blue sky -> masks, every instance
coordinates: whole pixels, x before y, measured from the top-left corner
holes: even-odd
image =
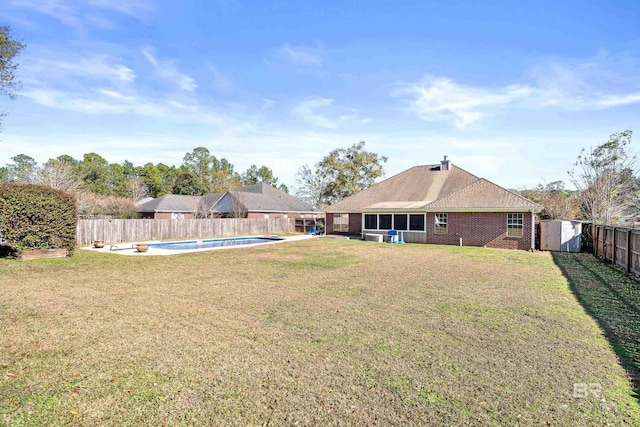
[[[41,162],[66,153],[76,158],[93,151],[113,162],[180,164],[185,153],[204,145],[218,158],[226,157],[240,173],[252,164],[269,166],[288,187],[295,187],[295,171],[304,164],[314,164],[332,149],[366,141],[368,149],[387,156],[386,177],[416,165],[436,163],[446,154],[457,166],[509,188],[532,187],[541,182],[568,181],[567,172],[583,147],[596,146],[614,132],[640,129],[640,4],[637,0],[593,1],[472,2],[468,1],[302,1],[4,0],[0,13],[0,24],[9,24],[28,46],[20,58],[21,97],[15,102],[0,100],[0,106],[8,111],[0,136],[0,166],[22,152]]]

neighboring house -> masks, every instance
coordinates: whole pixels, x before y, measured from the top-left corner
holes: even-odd
[[[309,218],[324,217],[324,213],[313,209],[308,203],[264,183],[244,186],[240,189],[217,193],[212,193],[202,196],[165,195],[137,205],[139,218],[172,219],[189,219],[197,216],[216,217],[271,218]]]
[[[195,217],[201,201],[201,197],[197,196],[177,195],[168,194],[154,199],[148,200],[144,199],[137,203],[138,218],[165,219],[190,219]]]
[[[215,202],[216,197],[205,196],[207,209],[213,215],[229,217],[266,218],[307,218],[324,217],[324,212],[314,211],[311,205],[291,195],[264,183],[258,183],[251,185],[246,185],[238,190],[231,190],[221,194]]]
[[[482,178],[477,177],[453,165],[446,157],[437,165],[416,166],[372,186],[325,209],[327,234],[387,234],[389,230],[399,230],[405,242],[496,247],[527,250],[534,247],[534,228],[535,214],[542,206]]]

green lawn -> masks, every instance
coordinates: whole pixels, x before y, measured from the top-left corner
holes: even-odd
[[[0,259],[0,425],[306,425],[638,425],[640,408],[632,379],[634,362],[624,358],[603,323],[576,293],[580,278],[563,276],[569,269],[546,253],[423,245],[392,245],[346,240],[315,239],[261,247],[161,257],[128,257],[79,251],[71,259],[19,262]]]

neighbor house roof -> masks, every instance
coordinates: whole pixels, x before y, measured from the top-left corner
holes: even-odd
[[[214,208],[226,193],[227,192],[216,192],[214,193],[210,193],[204,196],[202,196],[203,205],[209,209],[210,209]]]
[[[210,193],[204,196],[166,195],[138,204],[138,212],[148,213],[157,212],[195,212],[200,208],[206,208],[213,212],[228,213],[233,210],[232,196],[245,206],[246,210],[250,212],[314,212],[311,205],[295,197],[264,183],[243,186],[241,190],[232,190],[225,192]]]
[[[293,196],[264,183],[258,183],[256,184],[243,186],[241,190],[232,190],[231,193],[238,201],[244,205],[247,211],[252,212],[312,212],[313,209],[311,205]]]
[[[197,196],[179,195],[167,194],[138,205],[138,212],[152,213],[153,212],[194,212],[196,211],[201,200],[201,197]]]
[[[350,212],[394,210],[478,210],[539,209],[543,207],[519,195],[453,165],[448,162],[448,168],[442,168],[441,164],[433,165],[416,166],[371,186],[365,190],[341,201],[327,208],[326,212]]]

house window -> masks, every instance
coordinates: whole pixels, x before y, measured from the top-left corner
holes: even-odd
[[[516,213],[514,214],[508,214],[507,219],[507,237],[523,237],[524,221],[524,214],[520,213]]]
[[[379,229],[384,230],[388,230],[392,229],[392,215],[390,214],[380,214],[379,217]]]
[[[349,230],[349,214],[333,214],[333,231],[336,232],[348,232]]]
[[[377,215],[373,214],[365,214],[365,229],[374,230],[378,229],[377,228]]]
[[[437,234],[447,234],[448,228],[448,214],[446,213],[436,213],[434,219],[434,233]]]
[[[184,213],[171,213],[171,219],[179,220],[183,220],[184,218]]]
[[[421,214],[412,214],[410,215],[409,216],[409,229],[412,231],[425,231],[425,216]]]
[[[407,230],[407,215],[397,214],[395,215],[394,216],[394,229],[397,230]]]

